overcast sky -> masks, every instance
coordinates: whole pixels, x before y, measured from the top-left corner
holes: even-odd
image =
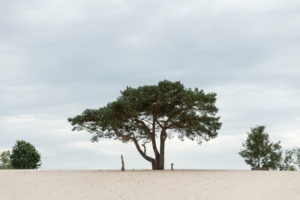
[[[151,168],[150,164],[139,155],[132,143],[124,144],[118,141],[101,140],[98,144],[90,142],[91,135],[85,132],[73,132],[67,118],[80,114],[86,108],[99,108],[116,99],[127,86],[134,87],[157,84],[160,80],[180,81],[187,87],[203,89],[206,93],[213,92],[217,93],[217,104],[223,125],[217,138],[199,145],[189,140],[182,142],[177,139],[168,140],[166,144],[166,168],[173,162],[175,168],[206,169],[250,169],[238,154],[251,128],[257,125],[265,125],[271,141],[281,140],[284,150],[300,146],[300,0],[184,0],[150,0],[20,0],[8,1],[0,0],[0,152],[11,149],[17,140],[25,140],[35,146],[42,155],[42,169],[121,169],[120,154],[124,155],[126,169],[142,169]]]

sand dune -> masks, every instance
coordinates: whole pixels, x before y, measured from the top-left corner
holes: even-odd
[[[133,199],[146,200],[173,200],[177,199],[198,200],[283,200],[300,200],[300,172],[248,171],[229,171],[197,170],[152,171],[98,171],[94,170],[84,171],[52,171],[34,170],[0,170],[0,200],[110,200],[125,199],[129,200]]]

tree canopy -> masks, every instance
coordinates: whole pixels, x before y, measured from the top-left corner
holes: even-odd
[[[198,141],[199,145],[202,141],[206,141],[216,137],[221,126],[219,119],[215,114],[219,111],[215,105],[216,99],[216,93],[211,93],[205,94],[202,90],[185,88],[181,82],[171,82],[166,80],[158,83],[158,85],[148,85],[135,88],[128,87],[121,92],[121,96],[115,101],[109,103],[105,106],[98,109],[87,109],[82,114],[67,120],[73,125],[73,129],[78,131],[85,130],[93,134],[91,141],[97,141],[101,138],[106,138],[119,140],[123,142],[133,142],[141,156],[152,164],[152,169],[164,169],[165,142],[167,138],[171,138],[176,134],[182,141],[185,138]],[[150,142],[155,157],[149,156],[146,151],[146,144]]]
[[[279,168],[282,171],[296,171],[297,167],[295,165],[295,154],[294,150],[285,150],[284,155],[282,155],[281,162]]]
[[[285,155],[283,156],[282,157],[281,161],[280,170],[291,171],[297,171],[295,170],[300,169],[300,148],[293,148],[295,149],[287,150],[285,151]]]
[[[270,142],[268,133],[265,132],[265,126],[256,126],[255,128],[251,128],[251,132],[247,134],[249,135],[248,136],[246,140],[243,144],[244,149],[239,152],[240,155],[244,158],[246,163],[252,167],[252,169],[263,169],[265,170],[274,169],[274,170],[280,167],[280,163],[282,154],[280,142],[274,143]]]
[[[293,148],[294,155],[297,157],[295,159],[295,163],[298,167],[300,170],[300,148],[295,148],[294,150]]]
[[[11,155],[9,150],[2,152],[0,156],[0,169],[12,169],[11,163],[10,156]]]
[[[40,154],[33,145],[25,141],[21,140],[22,141],[16,141],[16,143],[12,150],[12,153],[10,157],[11,161],[11,164],[14,169],[36,169],[40,167],[41,165],[41,156]]]

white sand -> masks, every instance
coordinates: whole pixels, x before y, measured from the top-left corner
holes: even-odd
[[[191,200],[204,200],[208,199],[215,200],[300,200],[300,172],[277,172],[271,171],[267,172],[257,171],[181,171],[177,170],[173,171],[127,171],[123,172],[117,171],[42,171],[44,170],[32,171],[20,170],[12,171],[0,170],[0,200],[111,200],[125,199],[152,200],[180,200],[184,199]]]

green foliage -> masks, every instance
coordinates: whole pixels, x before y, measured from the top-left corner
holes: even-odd
[[[12,165],[14,169],[36,169],[41,166],[41,156],[39,152],[37,151],[33,145],[29,143],[22,140],[20,141],[16,141],[16,143],[14,147],[13,146],[12,154],[10,157],[11,161],[11,165]]]
[[[166,129],[171,129],[178,132],[181,139],[185,136],[190,139],[198,139],[199,142],[202,139],[208,140],[217,136],[217,131],[222,126],[218,121],[220,117],[215,117],[215,113],[218,111],[214,104],[216,100],[215,94],[205,94],[197,89],[193,90],[184,88],[180,82],[173,83],[168,81],[159,82],[158,86],[144,86],[136,89],[128,87],[120,93],[123,94],[115,101],[110,103],[106,106],[99,109],[87,109],[82,114],[68,120],[74,126],[73,130],[86,130],[95,134],[91,140],[96,141],[100,138],[110,138],[119,139],[125,142],[129,141],[131,135],[138,139],[149,139],[149,133],[152,129],[152,125],[156,122],[155,130]]]
[[[297,148],[293,149],[293,151],[295,156],[296,156],[295,160],[295,164],[299,167],[297,168],[300,168],[300,148]]]
[[[280,168],[280,164],[282,153],[280,143],[280,141],[276,143],[273,143],[269,141],[269,136],[265,131],[265,126],[256,126],[255,128],[251,128],[251,132],[249,133],[248,134],[247,140],[243,144],[244,149],[239,152],[240,155],[244,158],[246,163],[252,167],[252,169],[264,169],[268,170],[271,169],[276,170],[279,166]]]
[[[295,154],[294,150],[286,150],[284,156],[282,156],[281,161],[280,170],[287,171],[296,171],[297,168],[294,166],[295,162]]]
[[[67,120],[75,127],[72,129],[77,131],[86,130],[93,134],[91,141],[98,141],[99,138],[106,138],[119,140],[123,142],[134,142],[140,154],[147,160],[151,162],[154,160],[145,154],[146,151],[142,152],[137,142],[141,140],[144,144],[151,142],[158,163],[158,158],[165,152],[158,152],[156,141],[156,137],[160,138],[160,150],[164,150],[164,143],[166,138],[172,138],[175,132],[181,140],[188,138],[196,141],[200,144],[203,140],[207,141],[212,138],[216,137],[221,126],[219,119],[216,115],[218,111],[215,105],[216,99],[216,94],[212,93],[206,94],[201,90],[195,89],[187,89],[179,82],[172,82],[164,80],[158,83],[158,85],[148,85],[135,88],[128,87],[123,91],[121,91],[121,96],[116,100],[99,109],[87,109],[82,114]]]
[[[10,156],[11,155],[9,150],[7,151],[5,151],[1,153],[0,158],[0,169],[12,169],[11,163]]]

